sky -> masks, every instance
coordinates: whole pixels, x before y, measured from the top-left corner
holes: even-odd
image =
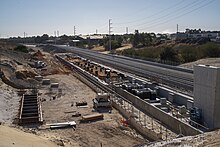
[[[23,37],[25,31],[28,36],[47,34],[50,35],[54,35],[54,31],[59,31],[59,34],[73,35],[75,25],[76,29],[76,34],[93,34],[97,31],[99,33],[108,33],[108,27],[109,19],[111,19],[112,34],[122,34],[126,33],[126,27],[129,33],[133,33],[136,29],[142,32],[169,33],[176,32],[178,23],[179,31],[185,31],[186,28],[200,28],[203,30],[220,30],[220,0],[108,0],[110,1],[104,0],[0,0],[0,37],[15,37],[19,36]]]

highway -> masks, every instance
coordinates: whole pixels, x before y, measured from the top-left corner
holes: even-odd
[[[127,57],[108,54],[104,54],[86,49],[84,49],[73,47],[58,45],[55,46],[59,48],[63,49],[69,52],[72,52],[87,59],[112,67],[119,70],[134,74],[141,77],[153,79],[154,80],[170,86],[174,86],[183,89],[191,91],[193,91],[193,71],[188,69],[167,65],[136,59],[131,58]]]

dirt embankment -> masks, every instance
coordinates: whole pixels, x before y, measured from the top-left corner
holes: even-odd
[[[183,146],[190,147],[219,147],[220,145],[220,130],[215,131],[211,132],[210,132],[195,136],[182,137],[182,138],[175,139],[171,141],[166,142],[166,141],[154,143],[149,144],[145,146],[143,144],[143,147],[156,147],[154,146],[161,147],[177,147],[175,146],[181,147],[185,147]]]
[[[59,147],[56,144],[43,137],[40,137],[36,135],[28,133],[26,133],[18,129],[5,126],[1,125],[0,126],[0,147],[13,147],[11,146],[20,147]]]
[[[179,66],[182,67],[193,69],[194,64],[195,65],[199,65],[200,64],[213,66],[220,67],[220,58],[208,58],[204,59],[201,59],[194,62],[186,63]]]
[[[16,117],[18,113],[20,97],[17,96],[17,92],[16,89],[12,88],[9,86],[5,84],[0,80],[0,122],[9,123],[13,122],[13,121]]]

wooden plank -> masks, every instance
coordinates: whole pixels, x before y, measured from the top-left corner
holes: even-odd
[[[76,122],[74,121],[69,121],[71,122],[58,123],[46,124],[46,126],[56,126],[69,125],[76,125]]]
[[[82,120],[80,121],[90,121],[102,119],[104,118],[103,114],[94,114],[90,115],[82,116]]]

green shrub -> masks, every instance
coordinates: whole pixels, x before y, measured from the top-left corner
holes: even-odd
[[[25,52],[23,53],[28,53],[28,48],[27,47],[23,45],[20,45],[14,48],[15,51]]]
[[[220,48],[217,44],[212,42],[207,42],[209,43],[204,44],[201,48],[203,52],[203,56],[206,57],[220,57]]]

